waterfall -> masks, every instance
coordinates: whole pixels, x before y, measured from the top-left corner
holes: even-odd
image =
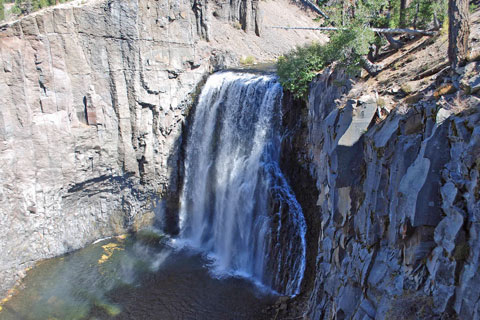
[[[215,270],[229,274],[238,274],[252,278],[282,294],[298,295],[305,268],[306,245],[305,240],[306,226],[302,211],[279,167],[279,161],[282,137],[281,118],[282,88],[274,75],[257,75],[245,73],[222,72],[210,76],[203,89],[193,116],[193,122],[187,142],[184,183],[181,197],[180,218],[181,238],[190,245],[207,252],[213,258]]]

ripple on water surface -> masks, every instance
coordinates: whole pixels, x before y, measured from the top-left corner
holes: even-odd
[[[4,304],[0,313],[0,319],[36,319],[206,319],[268,319],[272,316],[261,312],[277,298],[260,290],[251,282],[242,278],[214,278],[207,268],[208,262],[202,255],[186,249],[175,250],[167,245],[159,244],[156,234],[149,234],[138,239],[129,238],[117,238],[101,242],[60,258],[44,261],[29,272],[20,289],[11,300]]]

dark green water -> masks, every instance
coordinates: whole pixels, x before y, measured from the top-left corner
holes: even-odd
[[[275,296],[260,290],[248,280],[240,278],[230,278],[217,279],[211,275],[207,266],[208,262],[202,255],[185,249],[175,250],[159,241],[159,237],[153,234],[144,234],[136,238],[135,236],[124,239],[112,239],[101,242],[60,258],[44,261],[29,272],[21,288],[13,298],[2,306],[0,316],[1,320],[22,319],[28,320],[35,319],[161,319],[271,319],[271,315],[261,312],[275,301]]]

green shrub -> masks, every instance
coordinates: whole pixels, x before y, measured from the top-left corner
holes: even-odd
[[[401,85],[401,90],[406,94],[408,94],[412,93],[413,90],[409,83],[405,83]]]
[[[386,102],[385,99],[384,99],[380,97],[378,98],[377,98],[376,102],[378,107],[383,108],[386,106]]]
[[[17,5],[15,5],[11,8],[10,12],[15,15],[19,15],[23,12],[22,11]]]
[[[277,70],[282,86],[287,90],[293,93],[296,98],[307,99],[309,84],[319,71],[333,62],[336,61],[347,70],[350,74],[356,74],[360,71],[362,64],[361,56],[368,54],[368,46],[374,38],[373,32],[360,27],[351,27],[353,28],[338,31],[332,34],[330,40],[327,44],[323,45],[316,43],[302,47],[297,48],[291,52],[284,56],[280,57],[277,63]]]
[[[50,6],[55,5],[57,1],[55,0],[15,0],[15,5],[12,9],[12,13],[17,14],[28,14],[34,11],[36,11],[42,8]],[[66,2],[69,0],[60,0],[57,2],[62,3]]]
[[[287,90],[293,93],[296,98],[306,98],[309,84],[315,76],[317,72],[324,68],[326,63],[325,58],[325,48],[317,43],[303,47],[299,47],[286,55],[279,58],[277,64],[277,70],[282,86]]]
[[[470,9],[470,13],[474,13],[479,7],[479,5],[474,3],[471,3],[469,9]]]
[[[252,56],[245,56],[247,57],[242,57],[240,60],[240,64],[245,66],[250,65],[252,65],[256,63],[256,61],[254,57]]]
[[[4,1],[2,0],[0,0],[0,21],[4,19],[5,18],[5,14]]]

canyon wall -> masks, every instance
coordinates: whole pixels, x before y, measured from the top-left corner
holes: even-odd
[[[69,252],[101,238],[137,229],[161,218],[170,206],[169,196],[177,192],[182,131],[192,100],[200,84],[211,71],[236,65],[241,57],[250,55],[259,61],[269,61],[298,44],[318,37],[312,33],[299,38],[281,30],[273,30],[261,37],[261,11],[270,10],[269,19],[291,21],[294,17],[307,24],[311,22],[310,15],[286,1],[233,1],[228,4],[214,1],[192,0],[168,1],[76,0],[65,4],[44,10],[0,27],[0,293],[12,286],[35,261]]]
[[[479,255],[480,235],[480,194],[479,190],[480,154],[480,105],[474,96],[455,106],[457,113],[443,99],[422,101],[392,111],[385,119],[374,93],[368,94],[362,89],[356,93],[358,98],[341,103],[341,96],[356,90],[341,71],[325,70],[312,84],[308,106],[308,148],[311,160],[310,171],[315,179],[319,193],[315,211],[321,224],[318,236],[314,286],[308,298],[306,315],[313,319],[446,319],[480,319]],[[465,68],[479,71],[480,64],[473,62]]]

